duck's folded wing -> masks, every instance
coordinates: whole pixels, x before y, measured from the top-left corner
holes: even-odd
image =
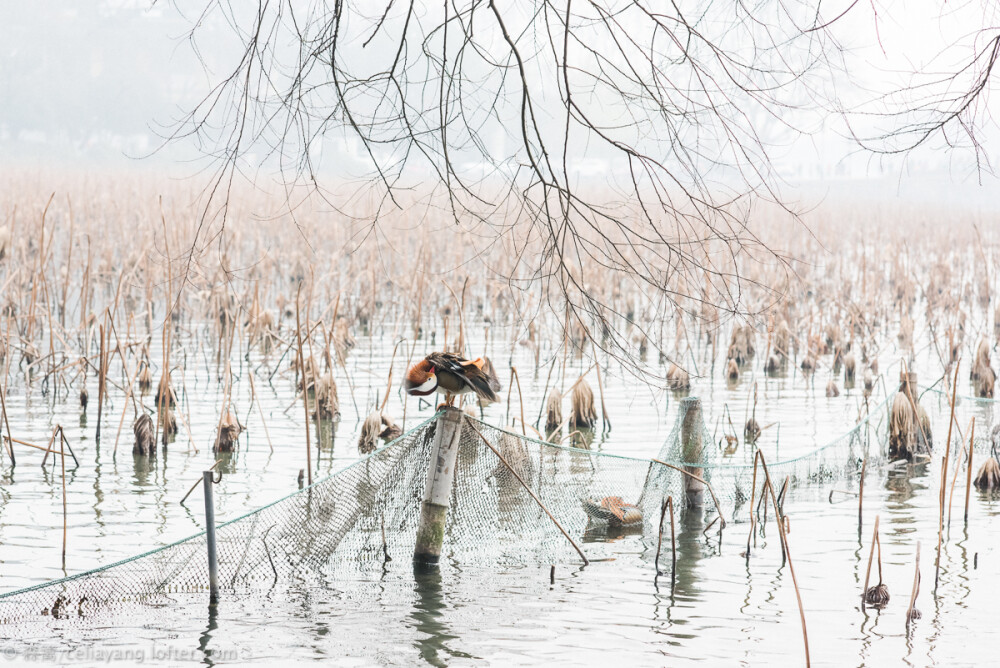
[[[487,364],[480,359],[472,361],[466,360],[453,353],[431,353],[426,360],[438,369],[454,376],[480,396],[490,401],[497,401],[498,397],[489,377],[479,366]]]

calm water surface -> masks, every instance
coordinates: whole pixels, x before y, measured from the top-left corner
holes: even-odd
[[[105,660],[237,664],[294,658],[344,665],[547,665],[614,664],[799,665],[803,659],[802,629],[788,565],[782,566],[776,526],[766,526],[749,561],[743,557],[749,529],[746,506],[723,533],[702,533],[705,522],[696,510],[678,516],[678,577],[672,591],[669,576],[655,579],[653,539],[635,535],[612,539],[613,559],[586,567],[559,564],[554,585],[549,583],[549,565],[499,569],[446,562],[438,575],[415,576],[408,562],[394,561],[379,576],[224,602],[211,612],[202,596],[188,596],[141,619],[119,619],[95,629],[58,625],[10,645],[19,659],[40,655],[99,664]],[[959,482],[936,597],[933,592],[939,470],[938,464],[871,475],[865,487],[865,527],[859,539],[856,499],[829,502],[830,489],[854,490],[856,481],[794,486],[785,505],[791,521],[790,548],[805,610],[813,665],[988,665],[998,638],[991,614],[1000,540],[995,501],[973,492],[968,527],[962,522],[963,482]],[[56,397],[15,382],[7,400],[14,436],[44,445],[55,423],[62,424],[80,462],[66,469],[68,545],[65,569],[62,564],[62,471],[39,452],[20,447],[16,469],[4,460],[0,493],[0,591],[8,591],[110,563],[198,532],[204,527],[200,489],[184,505],[178,502],[214,459],[211,446],[222,400],[213,356],[191,347],[183,366],[183,408],[191,423],[191,443],[183,426],[176,441],[149,462],[131,456],[133,412],[115,392],[105,413],[101,446],[94,441],[97,383],[91,383],[91,409],[82,417],[74,391]],[[220,522],[293,492],[306,459],[302,403],[296,402],[286,358],[268,383],[273,368],[252,353],[250,364],[233,351],[234,402],[247,429],[236,454],[224,460],[215,502]],[[823,394],[832,372],[827,366],[808,378],[792,367],[779,378],[763,378],[759,358],[738,383],[727,383],[703,353],[693,392],[705,401],[707,427],[719,440],[730,417],[738,431],[751,407],[754,381],[758,382],[757,420],[766,428],[760,444],[771,462],[802,454],[845,433],[865,411],[860,386],[831,399]],[[325,476],[356,460],[360,420],[384,394],[394,341],[378,336],[361,338],[347,359],[353,393],[342,369],[336,370],[342,420],[322,427],[320,447],[313,445],[314,477]],[[678,401],[672,394],[648,389],[610,360],[602,369],[612,430],[591,445],[605,452],[642,457],[655,456],[673,426]],[[537,372],[531,352],[519,346],[510,361],[497,343],[490,353],[507,386],[509,361],[519,368],[526,421],[534,424],[542,404],[552,351],[543,350]],[[886,610],[861,612],[860,597],[875,514],[881,515],[884,580],[893,596]],[[924,614],[907,635],[904,622],[918,539],[921,543],[922,588],[916,605]],[[978,430],[994,424],[992,405],[964,401],[958,409],[961,425],[976,414]],[[563,375],[560,356],[550,382],[567,388],[591,363],[570,357]],[[509,417],[506,400],[485,409],[485,420],[502,425],[521,414],[515,387]],[[939,394],[924,397],[934,419],[937,443],[944,442],[945,407]],[[410,428],[431,415],[435,407],[409,399],[405,422]],[[273,452],[256,407],[251,405],[248,364],[253,370]],[[386,410],[401,424],[404,396],[394,386]],[[918,365],[923,379],[934,380],[934,362],[925,356]],[[880,354],[884,369],[899,356],[890,349]],[[124,407],[125,419],[116,456],[114,442]],[[405,360],[397,353],[394,380],[401,377]],[[432,349],[429,341],[418,341],[416,357]],[[880,383],[871,402],[880,402],[886,393]]]

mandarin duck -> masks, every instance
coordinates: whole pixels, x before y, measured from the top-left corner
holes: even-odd
[[[404,383],[405,392],[413,396],[424,397],[436,392],[445,394],[447,403],[451,402],[456,395],[472,392],[482,399],[491,402],[499,401],[496,393],[502,388],[493,366],[488,358],[482,357],[472,360],[467,360],[454,353],[444,352],[435,352],[415,364],[408,370]]]

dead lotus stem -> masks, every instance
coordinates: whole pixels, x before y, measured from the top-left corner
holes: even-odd
[[[761,451],[758,450],[764,468],[767,486],[771,494],[783,549],[783,555],[787,561],[798,605],[803,636],[806,667],[811,666],[806,621],[801,596],[796,577],[787,537],[786,526],[786,519],[774,497],[774,492]]]
[[[870,579],[870,573],[876,546],[876,536],[878,535],[879,519],[879,515],[876,515],[869,557],[864,584],[862,592],[862,611],[864,612],[866,608],[866,602],[867,598],[868,586]]]
[[[751,551],[751,543],[754,539],[755,535],[755,517],[754,500],[756,493],[756,489],[758,456],[759,450],[754,454],[754,461],[751,492],[751,498],[749,514],[750,524],[750,531],[748,535],[747,546],[745,553],[745,560],[749,562]]]
[[[863,521],[863,494],[868,454],[867,448],[863,459],[862,468],[860,476],[858,498],[858,523],[859,537],[862,529]],[[876,523],[878,521],[876,517]]]
[[[303,374],[302,382],[304,406],[307,462],[308,486],[312,486],[311,452],[309,430],[309,425],[310,419],[307,381],[305,377],[305,361],[303,356],[303,352],[300,311],[301,291],[301,281],[298,286],[296,298],[296,331],[298,354],[299,368]]]
[[[142,366],[141,362],[136,364],[136,368],[129,380],[127,388],[125,401],[123,407],[122,412],[113,450],[113,455],[116,453],[128,405],[130,397],[133,401],[133,407],[136,413],[139,409],[135,407],[135,403],[133,389],[135,380]]]
[[[521,420],[522,434],[526,436],[526,426],[524,416],[524,411],[523,398],[516,368],[512,364],[511,369],[512,378],[515,382],[510,384],[512,385],[516,383],[518,388],[520,409]],[[509,411],[509,393],[508,395],[508,413]]]
[[[605,431],[610,431],[611,425],[605,403],[601,370],[597,354],[596,346],[591,339],[592,349],[594,353],[595,365],[597,376],[600,400],[601,404],[603,429]]]
[[[564,536],[572,545],[583,561],[585,566],[589,565],[589,561],[583,551],[565,530],[535,493],[501,454],[485,437],[471,421],[466,422],[473,429],[483,442],[499,459],[509,472],[513,475],[532,498],[546,514]]]
[[[96,431],[96,440],[100,442],[100,437],[103,407],[104,402],[106,369],[105,368],[105,328],[102,323],[99,328],[100,342],[100,349],[98,367],[98,411]]]
[[[966,485],[964,511],[964,521],[966,525],[968,524],[969,508],[970,493],[972,485],[973,455],[974,450],[973,443],[975,422],[973,418],[972,431],[970,435],[970,440],[968,450]]]
[[[947,526],[950,532],[950,524],[954,492],[960,467],[963,457],[968,460],[967,452],[963,441],[961,454],[956,459],[955,468],[949,493]],[[974,446],[975,415],[971,419],[969,429],[970,433],[969,446],[970,451]]]
[[[13,441],[6,409],[6,403],[5,399],[6,391],[6,379],[5,377],[4,387],[0,388],[0,410],[2,410],[2,417],[7,433],[5,438],[9,455],[11,459],[11,465],[16,467],[16,458],[13,449]],[[6,357],[10,357],[9,352]]]
[[[252,369],[248,374],[251,387],[251,401],[256,404],[262,423],[263,428],[268,442],[271,454],[274,450],[273,445],[270,438],[263,411],[255,389],[254,374]]]
[[[68,524],[67,509],[66,487],[65,468],[65,456],[64,447],[66,440],[62,433],[62,427],[57,424],[56,429],[58,430],[60,438],[60,444],[62,488],[63,524],[62,564],[65,566],[67,547],[67,528]]]
[[[388,401],[392,385],[393,367],[395,358],[399,345],[405,341],[405,338],[400,338],[395,344],[391,358],[386,389],[383,399],[379,408],[379,412],[383,412]]]
[[[945,495],[947,483],[947,465],[950,454],[951,437],[954,420],[955,403],[957,391],[957,378],[960,364],[956,363],[952,387],[952,392],[948,433],[945,454],[942,461],[942,468],[939,498],[939,520],[937,550],[935,564],[935,582],[934,589],[936,593],[939,580],[941,550],[943,539],[944,523]]]
[[[671,572],[671,590],[673,590],[676,580],[676,537],[672,496],[667,496],[662,505],[659,526],[659,536],[655,561],[655,568],[657,578],[661,573],[659,566],[659,561],[661,550],[663,534],[663,526],[666,513],[669,507],[670,516],[672,561]]]
[[[920,557],[920,542],[918,541],[916,545],[915,568],[913,585],[910,599],[906,615],[905,625],[908,632],[911,620],[916,619],[920,617],[920,613],[915,607],[915,602],[919,593],[920,573],[919,569]]]

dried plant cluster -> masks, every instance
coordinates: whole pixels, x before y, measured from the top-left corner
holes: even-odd
[[[519,347],[531,350],[535,367],[524,371],[545,379],[544,404],[518,409],[520,383],[510,382],[506,414],[527,433],[558,442],[609,425],[600,373],[627,370],[639,381],[684,393],[712,374],[737,385],[756,375],[806,374],[833,400],[858,382],[867,395],[882,381],[878,362],[912,361],[921,345],[933,351],[943,373],[964,359],[971,369],[968,393],[991,398],[996,378],[992,354],[1000,336],[994,274],[998,226],[978,220],[957,221],[944,232],[923,218],[871,225],[889,213],[860,207],[798,221],[779,209],[750,212],[748,227],[769,253],[750,257],[730,274],[664,273],[662,291],[597,264],[573,276],[578,285],[615,314],[598,317],[537,273],[546,244],[475,225],[446,224],[450,217],[410,219],[405,207],[372,220],[326,210],[314,195],[289,211],[290,200],[252,192],[231,199],[224,227],[204,213],[193,185],[138,179],[60,181],[57,192],[25,177],[6,177],[0,233],[0,339],[5,391],[24,382],[61,396],[76,393],[82,410],[97,414],[101,425],[133,424],[134,451],[146,457],[178,438],[207,444],[221,452],[236,450],[245,427],[236,416],[262,414],[258,405],[235,406],[231,363],[240,356],[254,356],[256,378],[291,383],[313,424],[337,421],[348,404],[365,416],[358,448],[365,453],[402,430],[384,409],[420,339],[437,349],[480,355],[469,341],[489,341],[502,377]],[[346,363],[360,337],[371,333],[397,342],[384,397],[356,397]],[[187,408],[192,400],[183,362],[194,340],[215,370],[219,416],[215,434],[190,434]],[[915,393],[900,390],[892,403],[890,455],[909,458],[931,449],[929,423]],[[577,379],[567,373],[568,356],[601,361]],[[724,251],[715,239],[692,251],[696,256]],[[763,427],[746,422],[745,441],[756,441]],[[728,302],[716,298],[721,291],[738,297]]]

